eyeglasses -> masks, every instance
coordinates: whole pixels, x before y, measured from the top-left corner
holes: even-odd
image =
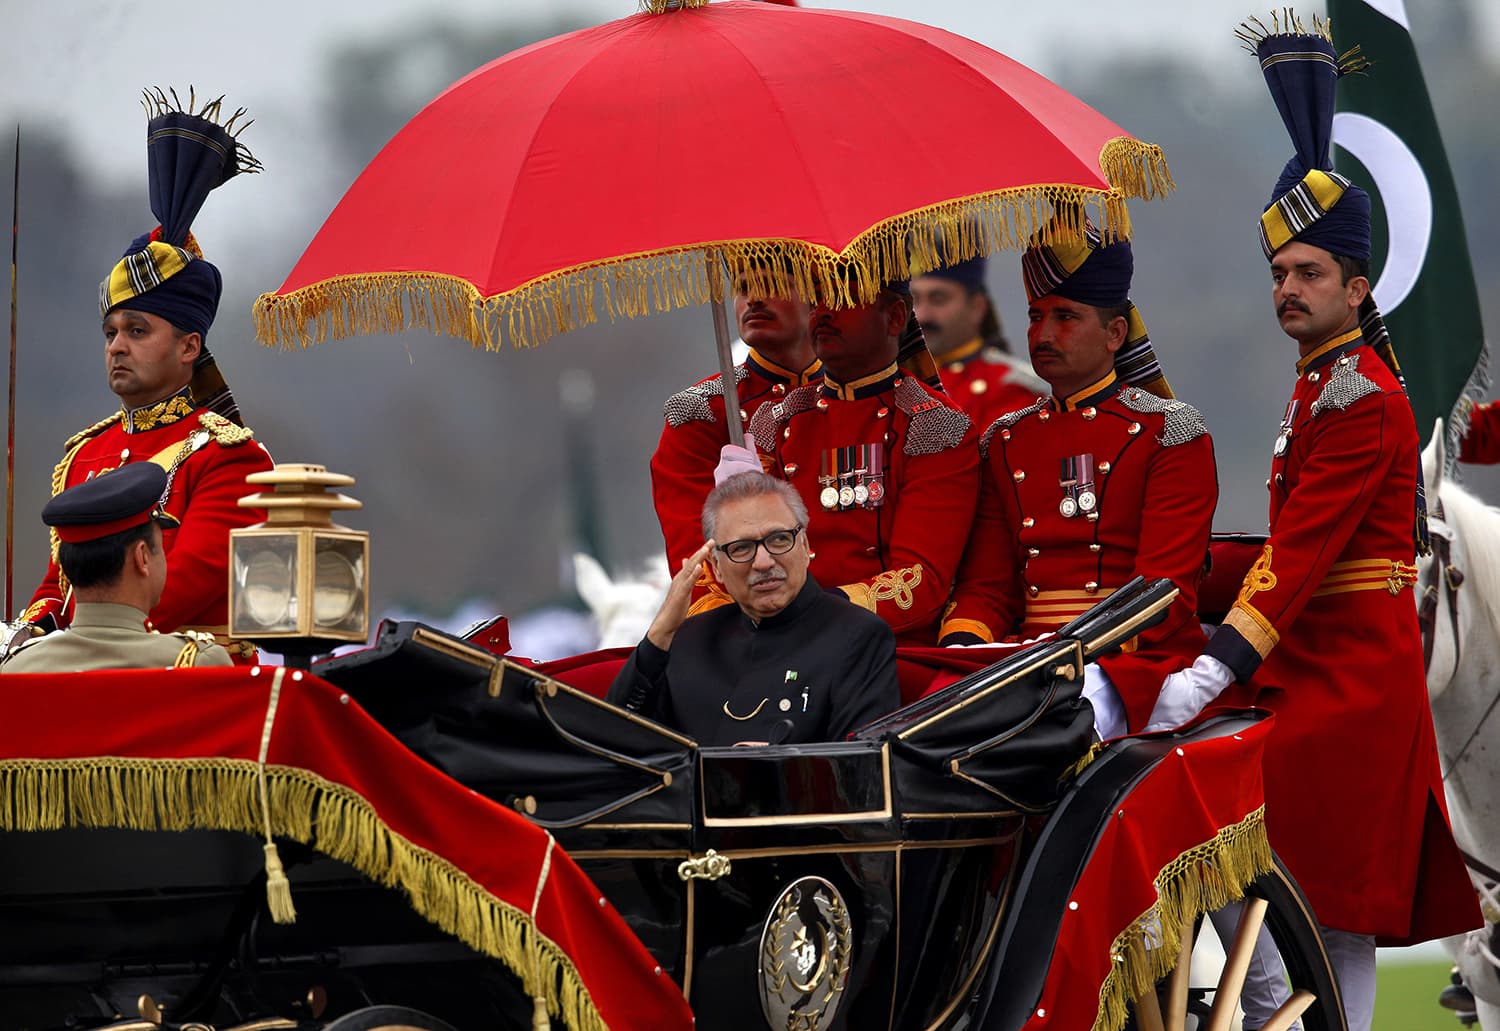
[[[735,540],[717,546],[716,550],[722,552],[731,562],[746,563],[753,561],[760,547],[764,546],[768,554],[775,556],[785,554],[793,548],[803,528],[800,524],[792,529],[776,530],[761,538]]]

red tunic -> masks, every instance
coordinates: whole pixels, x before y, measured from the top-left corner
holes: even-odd
[[[1267,823],[1272,845],[1291,870],[1324,926],[1378,937],[1380,944],[1404,944],[1465,931],[1481,923],[1472,890],[1447,823],[1412,588],[1416,575],[1412,530],[1419,447],[1412,411],[1398,381],[1355,329],[1304,358],[1272,460],[1269,541],[1245,580],[1234,606],[1206,648],[1249,684],[1255,702],[1277,713],[1265,761]]]
[[[1475,405],[1471,411],[1469,427],[1460,447],[1459,461],[1472,464],[1500,464],[1500,409],[1495,401]]]
[[[128,432],[121,413],[70,438],[53,477],[53,494],[129,462],[154,461],[167,469],[171,478],[163,509],[181,522],[181,528],[162,532],[168,561],[168,577],[161,601],[149,614],[154,628],[165,633],[187,628],[211,632],[222,638],[227,629],[228,531],[264,520],[263,511],[237,507],[238,500],[254,491],[244,483],[247,474],[270,470],[274,464],[264,447],[252,439],[253,434],[218,415],[193,406],[181,395],[130,413],[135,431]],[[33,622],[51,613],[62,627],[71,620],[72,600],[59,585],[60,572],[54,554],[45,577],[22,618]]]
[[[664,405],[664,427],[650,465],[654,505],[663,534],[670,572],[676,573],[682,562],[702,545],[701,514],[704,501],[714,485],[713,473],[720,457],[720,449],[730,441],[725,421],[722,377],[717,374],[673,395]],[[782,368],[751,349],[745,362],[735,366],[740,410],[745,427],[763,402],[784,398],[788,390],[821,379],[821,365],[817,362],[799,374]]]
[[[1004,414],[1033,404],[1046,390],[1046,386],[998,347],[984,346],[983,340],[977,339],[944,355],[939,366],[939,374],[953,404],[969,414],[975,426],[982,429]]]
[[[983,478],[979,511],[960,572],[953,609],[943,624],[943,634],[968,631],[986,641],[1032,637],[1058,628],[1137,575],[1173,580],[1180,592],[1163,622],[1139,635],[1127,649],[1100,662],[1123,699],[1132,731],[1145,726],[1165,676],[1191,665],[1206,643],[1196,616],[1197,587],[1207,552],[1218,492],[1213,447],[1199,412],[1182,402],[1164,400],[1136,387],[1121,388],[1112,371],[1104,380],[1064,400],[1049,398],[995,421],[981,439]]]
[[[762,406],[751,422],[758,445],[780,474],[797,488],[810,513],[811,573],[821,584],[838,587],[850,600],[886,618],[901,644],[934,644],[940,612],[948,602],[952,583],[973,518],[978,495],[978,453],[971,421],[941,395],[893,366],[849,385],[828,381],[792,390],[782,402]],[[832,508],[823,503],[825,490],[833,490]]]

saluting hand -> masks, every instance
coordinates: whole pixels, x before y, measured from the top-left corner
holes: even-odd
[[[710,538],[695,553],[683,562],[680,571],[674,576],[662,605],[647,631],[646,637],[654,645],[664,651],[669,650],[675,633],[687,617],[694,585],[698,579],[701,566],[705,562],[715,546],[715,541]]]

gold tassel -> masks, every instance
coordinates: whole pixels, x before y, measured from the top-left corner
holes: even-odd
[[[1102,752],[1105,746],[1102,741],[1095,741],[1081,758],[1066,770],[1059,781],[1067,781],[1075,779],[1091,765]]]
[[[525,990],[575,1031],[607,1031],[604,1023],[572,960],[538,930],[527,912],[500,900],[444,858],[412,844],[385,825],[366,798],[306,770],[223,758],[170,760],[102,757],[64,760],[0,759],[0,831],[48,831],[74,827],[169,831],[211,829],[265,836],[270,812],[276,817],[269,830],[353,867],[375,883],[402,891],[414,911],[477,951],[505,962],[523,980]],[[292,913],[289,885],[273,842],[264,844],[270,907],[274,919],[283,902]]]
[[[296,922],[296,912],[291,895],[289,882],[274,842],[268,842],[263,847],[267,880],[266,887],[268,904],[274,922],[280,924],[291,924]]]
[[[556,841],[548,832],[547,843],[537,881],[530,917],[530,933],[534,1003],[532,1027],[534,1031],[550,1031],[550,1023],[541,970],[542,961],[541,938],[536,922],[536,915],[547,879],[550,873],[551,857]],[[555,983],[553,978],[548,978],[548,983]]]
[[[1181,944],[1181,929],[1202,916],[1243,898],[1252,881],[1273,868],[1273,859],[1264,824],[1264,805],[1237,823],[1219,830],[1212,839],[1187,850],[1163,867],[1155,880],[1159,900],[1116,937],[1110,947],[1112,966],[1099,991],[1099,1005],[1093,1031],[1119,1031],[1125,1025],[1131,1004],[1149,991],[1176,965]]]
[[[267,879],[267,900],[274,922],[280,924],[295,923],[296,913],[291,897],[290,886],[272,836],[269,795],[266,776],[266,763],[285,667],[277,667],[273,676],[263,726],[257,769],[257,782],[265,843],[263,847]]]
[[[1054,185],[1027,186],[944,202],[884,221],[857,237],[841,254],[789,238],[703,242],[681,249],[638,253],[548,274],[503,294],[484,298],[472,284],[456,276],[429,272],[372,273],[337,276],[285,294],[263,294],[253,306],[257,337],[263,344],[291,349],[356,335],[399,333],[418,328],[467,340],[475,348],[534,347],[557,335],[597,322],[601,309],[611,321],[707,303],[728,277],[777,296],[798,296],[842,306],[872,303],[884,283],[919,275],[939,265],[1029,245],[1039,233],[1044,243],[1081,236],[1088,213],[1107,240],[1130,237],[1127,197],[1153,198],[1172,190],[1173,182],[1160,148],[1122,136],[1107,143],[1100,152],[1100,169],[1112,187],[1106,190]]]

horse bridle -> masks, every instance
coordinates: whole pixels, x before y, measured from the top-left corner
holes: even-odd
[[[1439,532],[1431,534],[1434,564],[1440,569],[1447,599],[1455,652],[1454,661],[1457,667],[1461,654],[1461,645],[1458,610],[1458,592],[1464,581],[1464,573],[1452,564],[1451,538],[1446,534]],[[1436,581],[1425,588],[1418,612],[1418,620],[1423,642],[1424,672],[1429,671],[1435,640],[1439,587]],[[1435,499],[1431,512],[1434,522],[1445,523],[1445,511],[1440,497]]]
[[[1458,609],[1458,592],[1465,579],[1464,573],[1452,564],[1451,535],[1440,530],[1431,535],[1434,564],[1440,570],[1446,595],[1454,644],[1454,662],[1456,668],[1461,658]],[[1460,854],[1479,885],[1486,889],[1479,892],[1482,902],[1486,902],[1484,916],[1489,926],[1486,930],[1469,934],[1487,936],[1500,917],[1493,909],[1495,884],[1500,881],[1500,871],[1460,847]],[[1435,638],[1439,587],[1436,580],[1425,588],[1418,612],[1419,625],[1423,640],[1424,672],[1430,668]],[[1439,496],[1434,501],[1431,511],[1434,521],[1447,530],[1445,512]],[[1479,727],[1473,733],[1443,775],[1445,781],[1477,735]],[[1484,943],[1482,949],[1492,966],[1500,968],[1500,959],[1491,943]]]

